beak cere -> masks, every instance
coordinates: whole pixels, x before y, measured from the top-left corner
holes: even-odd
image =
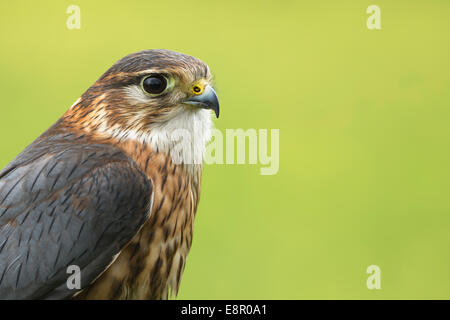
[[[215,91],[211,86],[207,85],[204,90],[202,94],[193,96],[183,102],[186,104],[195,106],[206,109],[210,109],[214,111],[217,118],[219,117],[219,101],[217,95]]]

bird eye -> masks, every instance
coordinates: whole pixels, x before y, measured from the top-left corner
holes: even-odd
[[[164,93],[167,88],[168,84],[167,78],[165,76],[158,74],[153,74],[155,75],[148,76],[144,78],[143,79],[141,83],[142,88],[147,94],[152,95],[159,95],[163,93]]]

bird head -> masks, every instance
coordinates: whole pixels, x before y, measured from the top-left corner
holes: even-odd
[[[156,148],[171,144],[169,135],[176,129],[197,130],[194,136],[201,144],[205,144],[210,137],[211,110],[219,117],[219,101],[212,84],[212,78],[209,67],[203,62],[191,56],[167,50],[145,50],[127,56],[119,60],[100,77],[80,98],[66,114],[64,118],[66,122],[90,132],[94,132],[120,139],[132,137],[156,143]]]

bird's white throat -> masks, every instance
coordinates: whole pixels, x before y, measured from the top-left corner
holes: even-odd
[[[97,113],[96,120],[92,122],[94,129],[85,128],[89,131],[94,131],[98,134],[114,138],[120,141],[125,141],[132,140],[149,145],[153,151],[166,153],[171,156],[172,160],[175,164],[202,164],[205,155],[206,145],[212,137],[212,115],[210,110],[187,107],[177,109],[163,121],[153,123],[147,127],[138,130],[132,126],[133,122],[139,121],[139,116],[145,116],[145,114],[140,114],[135,118],[130,120],[129,128],[125,129],[121,125],[117,124],[112,125],[108,122],[107,113],[104,108],[98,108]]]
[[[213,124],[210,110],[198,109],[194,109],[187,108],[177,114],[169,120],[165,122],[153,124],[145,137],[146,142],[157,152],[163,152],[169,154],[175,164],[202,164],[205,155],[206,145],[211,138],[211,133]]]

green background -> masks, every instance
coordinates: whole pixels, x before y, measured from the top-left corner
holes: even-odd
[[[209,165],[205,167],[201,202],[198,210],[193,243],[178,299],[331,299],[450,298],[450,199],[450,125],[450,18],[450,1],[200,1],[78,1],[2,1],[0,8],[0,87],[1,97],[0,130],[0,168],[4,166],[49,126],[113,63],[124,55],[143,49],[166,48],[194,55],[208,63],[213,71],[221,103],[221,116],[215,123],[220,130],[231,128],[280,129],[280,170],[276,176],[260,176],[260,165]],[[381,30],[368,30],[366,9],[371,3],[381,7]],[[81,7],[81,30],[68,30],[66,9],[72,3]],[[366,268],[373,263],[381,268],[381,290],[368,290]]]

